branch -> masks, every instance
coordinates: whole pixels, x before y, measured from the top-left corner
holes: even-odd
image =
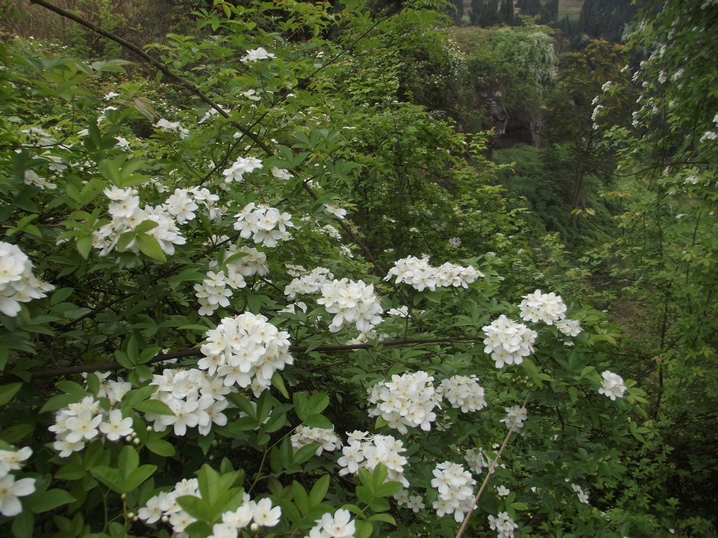
[[[198,97],[207,104],[214,109],[226,119],[230,118],[229,114],[225,111],[199,88],[183,77],[173,72],[161,62],[157,60],[145,52],[139,47],[72,13],[44,0],[30,0],[31,3],[39,5],[62,16],[90,29],[108,39],[117,43],[136,54],[173,80]],[[260,139],[258,135],[248,130],[236,121],[230,122],[250,139],[269,156],[273,155],[271,149]]]
[[[341,344],[312,347],[308,346],[289,346],[289,352],[301,353],[309,351],[330,352],[339,352],[363,349],[371,349],[377,346],[390,347],[417,344],[444,343],[475,340],[481,337],[449,337],[447,338],[423,339],[405,339],[381,342],[374,344]],[[0,384],[16,381],[18,376],[24,381],[22,374],[30,374],[30,380],[58,377],[81,373],[99,371],[112,371],[126,368],[114,360],[113,362],[97,363],[30,372],[10,373],[0,377]],[[168,360],[192,357],[199,357],[203,355],[199,348],[164,354],[159,354],[144,364],[149,365]]]
[[[510,439],[520,415],[520,412],[516,417],[502,445],[493,462],[489,466],[486,478],[484,480],[466,515],[462,524],[455,538],[461,538],[468,524],[469,519],[473,511],[485,489],[493,472],[500,458]],[[525,409],[531,395],[529,394],[522,405],[521,410]]]

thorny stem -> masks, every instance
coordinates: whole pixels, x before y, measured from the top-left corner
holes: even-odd
[[[494,460],[489,466],[489,470],[479,490],[472,503],[456,536],[456,538],[461,538],[467,526],[475,505],[477,504],[487,485],[495,467],[509,441],[521,414],[519,413],[516,417],[507,434],[501,447]],[[525,409],[531,395],[529,394],[522,405],[521,410]]]

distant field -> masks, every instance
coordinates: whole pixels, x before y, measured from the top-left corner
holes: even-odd
[[[567,16],[571,22],[576,22],[578,21],[582,5],[582,3],[567,5],[567,3],[561,2],[559,4],[558,20],[562,20],[563,18]]]

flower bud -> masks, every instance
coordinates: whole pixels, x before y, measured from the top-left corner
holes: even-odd
[[[138,445],[140,444],[140,440],[138,438],[134,438],[132,441],[134,445]]]
[[[132,442],[132,437],[129,435],[128,434],[125,438],[125,441],[129,443]]]
[[[250,531],[253,532],[258,532],[259,528],[259,525],[256,523],[252,523],[250,527]]]

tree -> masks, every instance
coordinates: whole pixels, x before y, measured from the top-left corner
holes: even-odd
[[[510,26],[514,26],[514,7],[513,0],[502,0],[501,7],[501,21],[505,24]]]

